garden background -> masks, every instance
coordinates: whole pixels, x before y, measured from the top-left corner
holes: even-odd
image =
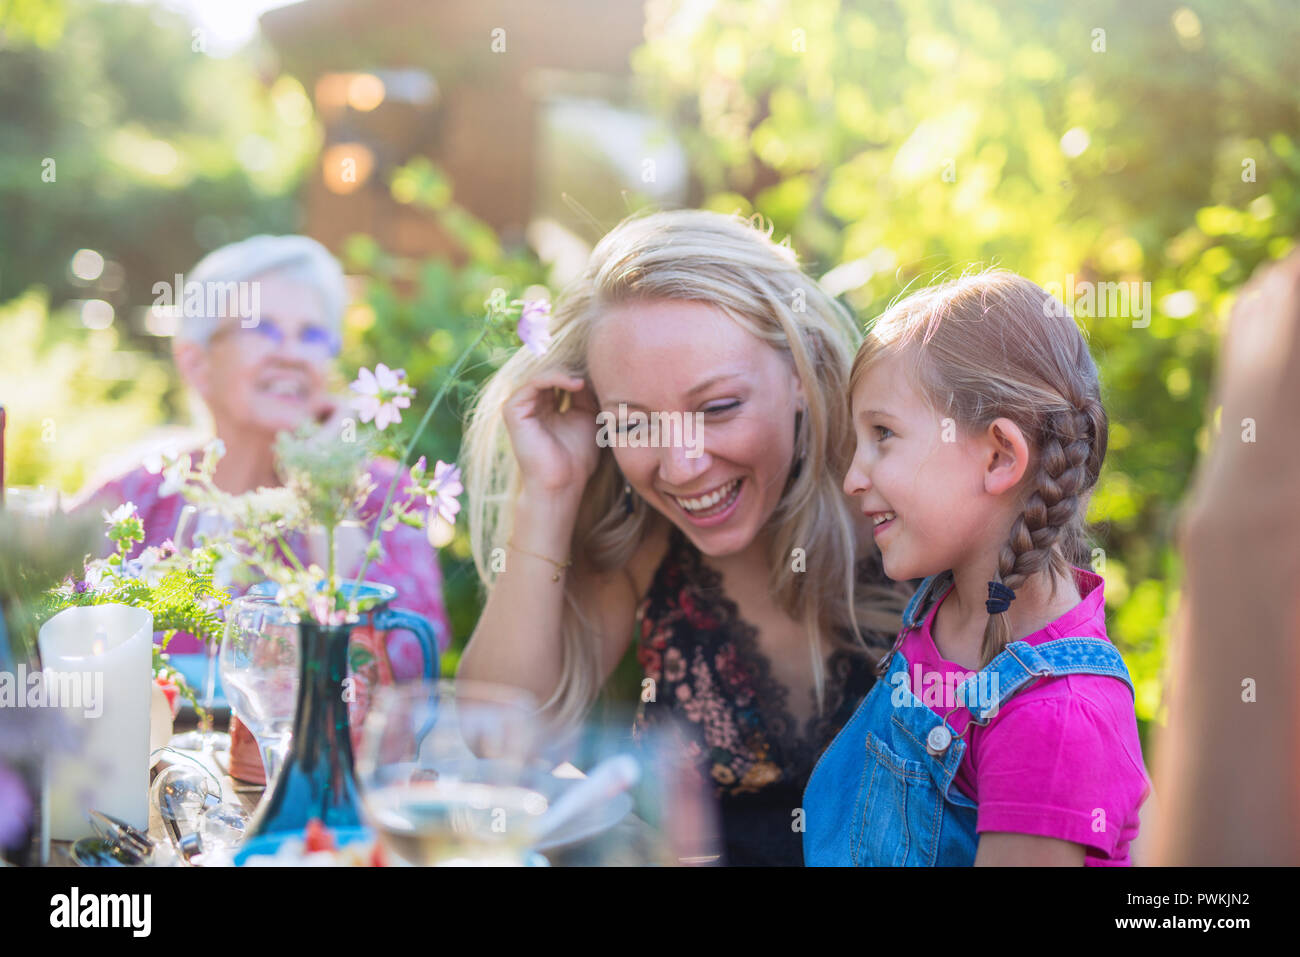
[[[355,284],[339,375],[378,361],[404,366],[418,388],[472,339],[493,288],[564,287],[597,237],[632,210],[692,205],[761,216],[864,324],[904,290],[981,264],[1006,266],[1068,296],[1074,283],[1150,283],[1150,325],[1122,316],[1080,316],[1101,369],[1112,443],[1092,507],[1110,631],[1132,669],[1144,739],[1161,713],[1164,662],[1181,579],[1172,541],[1178,503],[1218,421],[1207,399],[1217,342],[1236,291],[1258,265],[1292,249],[1300,220],[1300,10],[1288,0],[1029,2],[974,0],[619,0],[308,1],[297,4],[0,0],[0,403],[8,409],[8,484],[50,484],[71,495],[91,479],[138,464],[146,447],[196,423],[169,359],[171,327],[153,306],[152,286],[190,268],[208,249],[256,233],[308,232],[331,246]],[[458,651],[472,631],[481,601],[463,529],[441,555]],[[469,385],[440,411],[422,449],[430,460],[457,456],[462,416],[474,387],[501,357],[484,353],[472,365]]]

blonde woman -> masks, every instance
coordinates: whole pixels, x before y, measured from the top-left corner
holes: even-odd
[[[718,795],[726,861],[738,864],[801,864],[801,789],[817,757],[872,685],[873,647],[886,645],[899,622],[900,591],[886,584],[864,520],[839,489],[850,459],[853,432],[845,399],[852,356],[860,337],[846,312],[804,275],[790,251],[740,218],[701,211],[673,211],[628,219],[596,245],[583,277],[556,304],[544,355],[521,349],[483,388],[467,435],[465,461],[475,559],[488,591],[487,602],[461,663],[460,675],[529,688],[563,721],[580,718],[633,642],[646,678],[639,722],[650,724],[669,713],[690,729],[689,752]]]

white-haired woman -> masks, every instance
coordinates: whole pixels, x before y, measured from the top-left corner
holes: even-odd
[[[272,446],[278,433],[345,412],[329,390],[333,362],[339,351],[342,319],[348,299],[343,273],[331,253],[308,236],[261,236],[224,246],[207,255],[184,278],[184,288],[173,291],[174,301],[186,306],[172,351],[182,380],[196,392],[210,411],[216,436],[226,447],[215,474],[215,485],[232,495],[279,484]],[[367,572],[368,579],[397,587],[399,604],[432,620],[444,648],[450,637],[438,562],[422,532],[401,526],[383,535],[384,557]],[[134,502],[145,526],[146,540],[138,548],[160,546],[174,534],[185,500],[178,494],[162,495],[162,477],[142,466],[82,497],[93,507],[107,507]],[[394,670],[399,677],[419,673],[424,663],[420,646],[403,635],[388,644]],[[364,511],[376,516],[397,465],[380,459],[369,468],[378,488]],[[168,649],[176,654],[197,651],[200,646],[192,636],[178,634]],[[190,305],[204,303],[202,315]]]
[[[691,730],[690,751],[718,796],[726,860],[734,864],[802,862],[799,803],[811,765],[871,686],[875,646],[889,646],[905,596],[885,583],[864,517],[854,512],[840,487],[854,447],[847,398],[848,371],[860,337],[847,313],[801,271],[792,252],[739,218],[701,211],[673,211],[628,219],[596,245],[582,279],[557,302],[544,355],[521,349],[485,386],[466,437],[470,533],[489,598],[460,666],[460,675],[527,687],[565,721],[581,717],[634,640],[649,690],[637,721],[650,723],[669,713]],[[619,412],[628,422],[662,413],[689,416],[700,432],[678,429],[618,433]],[[599,413],[615,417],[614,430],[600,430]]]

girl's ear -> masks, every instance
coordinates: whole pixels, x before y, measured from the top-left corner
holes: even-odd
[[[995,420],[989,425],[982,438],[984,449],[984,488],[989,494],[1000,495],[1018,486],[1028,469],[1029,451],[1028,444],[1021,429],[1008,418],[1003,417]]]

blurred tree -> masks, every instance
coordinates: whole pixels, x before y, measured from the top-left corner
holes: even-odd
[[[867,320],[908,289],[992,263],[1024,274],[1070,301],[1076,283],[1148,283],[1143,315],[1100,316],[1076,309],[1099,363],[1112,430],[1106,469],[1089,512],[1099,534],[1112,631],[1133,669],[1143,723],[1157,716],[1168,626],[1177,602],[1178,572],[1170,542],[1174,513],[1197,455],[1208,441],[1207,396],[1215,338],[1236,289],[1263,260],[1283,256],[1300,226],[1300,63],[1293,53],[1300,13],[1293,4],[1251,0],[1235,3],[1104,0],[1083,4],[993,3],[980,0],[801,0],[797,4],[720,0],[709,5],[653,0],[647,6],[647,42],[633,58],[650,96],[682,137],[711,208],[760,214],[790,238],[806,264]]]
[[[114,306],[117,324],[136,334],[143,307],[153,302],[152,285],[185,271],[207,250],[256,232],[294,232],[299,220],[294,193],[320,142],[307,93],[288,76],[265,83],[253,50],[227,59],[212,58],[183,17],[153,5],[97,2],[93,0],[8,0],[0,13],[0,301],[11,299],[32,285],[45,286],[54,305],[68,299],[99,298]],[[71,257],[83,247],[103,255],[102,269],[89,280],[70,272]]]

